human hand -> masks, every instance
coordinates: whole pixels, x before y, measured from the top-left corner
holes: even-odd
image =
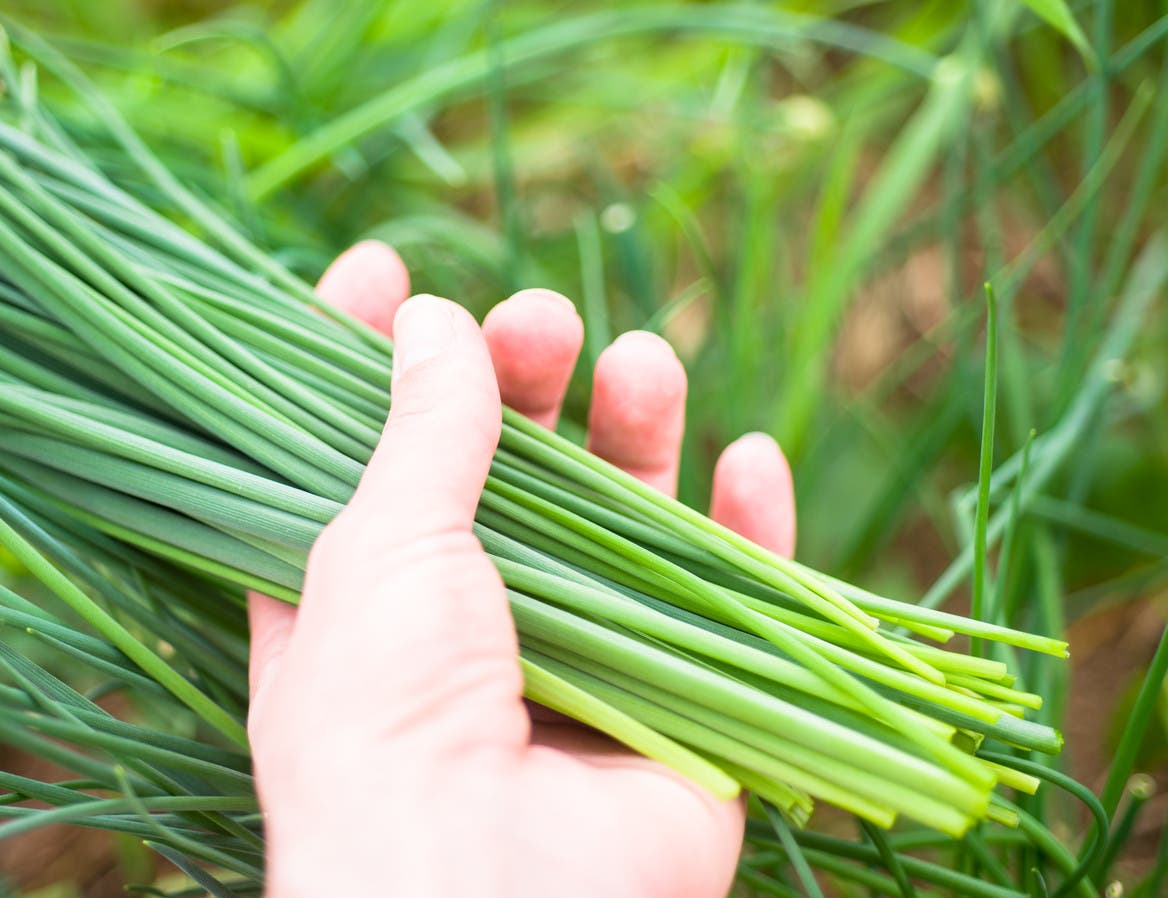
[[[743,804],[718,801],[677,774],[569,721],[531,717],[523,702],[515,633],[502,582],[470,528],[500,429],[500,399],[545,426],[554,426],[584,335],[571,302],[546,290],[525,290],[491,310],[480,330],[468,313],[447,300],[409,295],[408,275],[395,253],[380,244],[362,243],[339,257],[317,288],[325,299],[395,337],[394,402],[382,439],[351,502],[314,545],[299,609],[259,596],[250,596],[252,701],[249,727],[267,835],[269,898],[316,896],[564,896],[720,898],[729,890],[742,840]],[[667,343],[651,334],[636,332],[620,337],[597,361],[588,436],[591,450],[667,493],[675,491],[687,388],[684,371]],[[768,548],[790,555],[794,539],[794,505],[788,466],[771,438],[754,433],[727,447],[715,469],[711,515]]]

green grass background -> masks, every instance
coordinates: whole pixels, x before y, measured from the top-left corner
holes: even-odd
[[[1072,637],[1073,667],[1026,658],[1026,682],[1051,697],[1042,714],[1070,734],[1061,764],[1116,801],[1134,770],[1165,777],[1168,691],[1151,681],[1133,734],[1132,709],[1163,627],[1168,569],[1168,323],[1164,300],[1168,195],[1168,10],[1157,0],[1054,2],[581,3],[360,0],[238,5],[201,0],[7,0],[3,13],[41,30],[84,67],[172,168],[243,221],[254,239],[310,278],[353,241],[374,236],[400,249],[419,289],[456,298],[479,314],[519,286],[551,286],[576,300],[589,332],[562,429],[578,437],[587,411],[590,366],[607,341],[629,327],[659,330],[675,344],[691,375],[681,496],[703,508],[716,453],[743,430],[766,430],[780,439],[792,462],[798,494],[801,557],[812,565],[892,594],[967,606],[974,563],[985,362],[985,282],[993,284],[998,306],[997,412],[985,495],[1000,524],[991,528],[981,609],[1018,626]],[[1152,890],[1165,862],[1164,801],[1152,794],[1119,840],[1109,877]],[[1083,827],[1076,808],[1035,800],[1028,808],[1073,840]],[[144,863],[127,845],[111,881]],[[1033,431],[1025,477],[1018,483],[1019,462]],[[56,895],[82,888],[62,875]]]

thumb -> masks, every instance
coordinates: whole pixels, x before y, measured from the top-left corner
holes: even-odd
[[[404,302],[395,316],[392,406],[384,433],[348,509],[361,517],[377,512],[383,517],[378,533],[391,543],[454,531],[469,531],[501,429],[501,402],[492,364],[482,333],[470,314],[453,302],[422,294]]]
[[[396,314],[392,407],[383,435],[349,504],[322,534],[311,552],[299,618],[280,671],[280,693],[287,687],[296,697],[295,724],[314,732],[347,732],[352,740],[376,741],[385,754],[418,758],[464,757],[474,749],[522,746],[527,737],[516,637],[501,579],[471,531],[474,514],[500,433],[501,405],[489,354],[478,326],[466,311],[446,300],[421,295],[407,301]]]

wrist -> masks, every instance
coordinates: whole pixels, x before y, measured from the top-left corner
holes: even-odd
[[[393,895],[444,896],[474,895],[489,898],[511,894],[501,885],[507,880],[504,853],[498,850],[500,833],[507,831],[507,792],[501,775],[464,777],[448,774],[436,782],[424,772],[428,765],[416,765],[408,782],[394,776],[354,790],[326,789],[327,781],[299,796],[286,790],[265,802],[266,880],[265,898],[318,898],[343,894],[346,898],[386,898]],[[452,849],[457,845],[458,861],[452,862]]]

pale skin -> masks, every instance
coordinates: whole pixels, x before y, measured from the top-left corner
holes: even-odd
[[[250,596],[252,705],[249,723],[259,795],[267,824],[269,898],[420,896],[473,898],[600,898],[722,898],[729,889],[743,837],[743,803],[717,800],[673,772],[565,719],[524,704],[515,633],[502,582],[470,530],[475,509],[500,430],[501,400],[544,426],[555,427],[584,331],[570,300],[546,290],[526,290],[495,306],[481,327],[455,303],[429,296],[411,297],[406,267],[389,247],[367,241],[341,255],[318,284],[321,296],[395,338],[394,404],[381,440],[352,501],[319,538],[311,553],[302,603],[297,609],[262,596]],[[666,342],[648,333],[632,332],[612,343],[595,365],[589,449],[669,494],[676,490],[686,388],[685,372]],[[789,467],[775,442],[762,434],[748,434],[726,448],[715,467],[711,515],[753,540],[788,556],[794,547],[795,512]]]

